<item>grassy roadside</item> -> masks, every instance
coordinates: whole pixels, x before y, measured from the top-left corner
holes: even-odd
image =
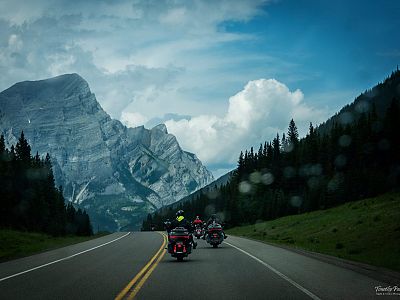
[[[54,237],[41,233],[24,232],[20,231],[5,229],[0,229],[0,262],[26,256],[33,254],[66,246],[82,242],[109,234],[107,233],[101,233],[88,237],[74,236],[58,237]]]
[[[266,222],[257,223],[252,225],[236,227],[226,231],[230,234],[247,237],[267,242],[285,245],[356,261],[400,271],[400,193],[392,193],[349,203],[330,209],[312,212],[293,216],[289,216]]]

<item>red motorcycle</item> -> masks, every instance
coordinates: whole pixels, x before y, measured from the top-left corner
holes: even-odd
[[[187,257],[192,251],[192,246],[190,240],[190,234],[185,228],[180,227],[173,229],[172,229],[168,237],[168,253],[170,253],[172,257],[176,257],[178,261],[182,261],[184,257]]]

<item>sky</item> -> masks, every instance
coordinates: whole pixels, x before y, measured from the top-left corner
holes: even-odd
[[[0,90],[4,90],[16,82],[43,79],[67,73],[78,73],[86,80],[104,110],[114,118],[131,127],[143,125],[148,128],[165,122],[169,132],[175,135],[184,150],[195,153],[216,178],[235,167],[240,151],[253,146],[258,149],[260,143],[286,131],[291,117],[295,120],[301,136],[305,136],[310,122],[317,126],[362,92],[380,82],[396,68],[400,61],[400,42],[398,30],[400,26],[400,1],[394,0],[344,1],[290,0],[212,0],[208,1],[184,0],[91,0],[85,1],[33,0],[27,1],[1,0],[0,8]]]

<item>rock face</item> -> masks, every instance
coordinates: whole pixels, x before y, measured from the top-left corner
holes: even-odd
[[[100,106],[85,80],[76,74],[68,74],[45,80],[20,82],[0,93],[0,132],[4,134],[9,145],[15,144],[22,130],[32,147],[33,155],[37,151],[43,156],[47,151],[51,154],[56,183],[63,186],[65,198],[69,201],[76,203],[87,210],[96,229],[117,230],[129,227],[138,227],[143,216],[157,208],[170,204],[213,181],[213,176],[202,164],[194,154],[183,151],[174,136],[168,133],[164,124],[160,124],[149,130],[143,127],[127,128],[118,121],[112,119]]]

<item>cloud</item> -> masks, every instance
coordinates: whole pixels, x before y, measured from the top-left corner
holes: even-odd
[[[265,14],[265,7],[269,1],[262,0],[244,1],[239,0],[203,1],[178,0],[174,1],[144,1],[139,0],[103,1],[36,0],[26,1],[5,0],[0,3],[0,73],[0,91],[19,81],[42,79],[61,74],[76,72],[86,79],[105,111],[129,126],[147,125],[152,127],[157,121],[166,122],[170,131],[176,135],[183,148],[195,153],[208,164],[218,164],[218,169],[225,169],[235,162],[239,150],[270,138],[278,131],[284,131],[291,116],[298,122],[308,119],[317,121],[320,112],[311,108],[303,103],[303,94],[299,91],[291,92],[285,85],[273,80],[262,80],[250,81],[243,90],[226,101],[228,97],[238,91],[249,78],[271,77],[292,73],[293,64],[277,58],[269,53],[260,53],[246,48],[253,48],[259,37],[249,31],[236,30],[234,25],[243,24]]]
[[[139,113],[131,112],[123,112],[121,116],[121,122],[123,122],[126,126],[131,127],[135,127],[140,126],[146,123],[148,120],[147,118]]]
[[[278,133],[286,132],[290,119],[294,118],[301,134],[305,135],[310,121],[315,124],[323,121],[327,116],[327,112],[312,107],[304,103],[304,95],[300,90],[290,91],[286,85],[274,79],[261,79],[248,82],[244,89],[230,98],[227,112],[222,118],[214,115],[203,115],[177,121],[171,120],[166,121],[167,128],[172,134],[176,135],[182,147],[187,150],[196,153],[203,162],[209,165],[215,165],[223,163],[235,164],[239,151],[252,146],[258,146],[260,142],[271,139]]]
[[[220,25],[226,22],[246,22],[263,13],[264,0],[240,1],[229,0],[217,1],[142,1],[138,0],[106,1],[33,0],[28,3],[24,1],[6,0],[0,3],[0,70],[3,75],[0,79],[0,90],[5,89],[16,82],[26,80],[35,80],[75,71],[88,81],[103,108],[114,118],[121,118],[123,113],[138,113],[150,119],[159,117],[169,112],[186,115],[205,113],[211,100],[216,110],[222,111],[222,101],[227,95],[215,95],[216,86],[239,84],[248,80],[244,74],[239,78],[231,72],[232,65],[238,63],[238,57],[246,61],[248,56],[228,55],[222,50],[225,45],[254,38],[249,33],[229,32]]]

